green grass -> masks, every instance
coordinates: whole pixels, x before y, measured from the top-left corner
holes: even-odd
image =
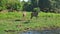
[[[0,34],[6,34],[8,33],[4,32],[4,30],[14,30],[23,31],[27,28],[34,29],[41,29],[45,27],[46,28],[54,28],[59,27],[60,29],[60,14],[50,13],[46,13],[40,12],[38,16],[39,16],[37,20],[34,16],[34,18],[30,20],[30,16],[31,12],[27,12],[26,20],[22,21],[14,21],[17,20],[23,20],[22,13],[23,12],[10,12],[6,13],[2,12],[4,13],[0,13]],[[7,34],[12,34],[15,32],[12,33],[13,32],[9,33]],[[28,21],[29,20],[31,21]],[[18,26],[17,27],[17,25],[18,25]],[[20,27],[20,25],[21,25],[21,26]],[[15,33],[15,34],[16,34],[17,33]]]

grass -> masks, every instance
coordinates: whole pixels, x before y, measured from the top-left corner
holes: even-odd
[[[3,12],[2,13],[0,12],[0,34],[7,34],[4,30],[18,30],[18,31],[23,31],[29,28],[29,29],[58,28],[59,27],[60,28],[60,14],[55,14],[55,13],[43,13],[43,12],[40,12],[38,16],[39,16],[37,20],[35,17],[33,19],[30,20],[30,14],[31,14],[31,12],[27,12],[26,20],[23,21],[15,21],[15,20],[23,20],[23,17],[22,17],[22,12],[5,12],[5,13]],[[8,34],[13,34],[12,32],[11,33],[8,33]],[[29,20],[30,20],[30,21]],[[16,34],[16,33],[15,34]]]

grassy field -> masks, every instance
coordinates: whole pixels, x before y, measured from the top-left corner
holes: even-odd
[[[31,12],[27,12],[27,15],[25,20],[23,20],[22,13],[23,12],[0,12],[0,34],[8,34],[4,31],[7,30],[14,30],[23,31],[29,29],[38,29],[36,30],[41,29],[42,29],[42,30],[46,28],[48,29],[53,28],[60,28],[60,14],[50,13],[46,13],[40,12],[38,16],[39,16],[37,20],[34,16],[34,18],[30,20],[30,16]],[[7,33],[10,34],[14,34],[12,33]],[[22,21],[19,21],[20,20]],[[16,33],[15,32],[15,34],[16,34]]]

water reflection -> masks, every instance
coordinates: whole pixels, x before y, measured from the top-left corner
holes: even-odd
[[[60,30],[46,30],[42,31],[30,30],[32,31],[21,32],[18,34],[60,34]]]

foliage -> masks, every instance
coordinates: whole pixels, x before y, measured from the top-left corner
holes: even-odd
[[[18,10],[23,11],[32,11],[34,8],[39,7],[41,11],[48,12],[53,12],[57,13],[55,12],[59,13],[60,11],[60,0],[28,0],[28,2],[22,1],[20,3],[20,0],[0,0],[0,10],[4,10],[9,9],[7,10],[11,11],[15,10],[20,11]],[[48,8],[48,9],[47,10],[47,8]]]
[[[34,8],[33,11],[34,11],[37,12],[35,11],[39,12],[40,10],[40,8],[38,7],[36,8]]]
[[[19,0],[0,0],[0,10],[4,10],[7,9],[10,10],[8,9],[16,10],[20,9],[20,4]]]
[[[38,0],[38,7],[42,10],[40,11],[44,11],[47,12],[45,11],[52,12],[58,12],[56,13],[60,12],[60,10],[57,9],[60,9],[60,0]],[[33,5],[33,7],[36,7],[37,1],[35,0],[31,0],[31,2]],[[48,9],[47,10],[47,8],[48,8]]]

